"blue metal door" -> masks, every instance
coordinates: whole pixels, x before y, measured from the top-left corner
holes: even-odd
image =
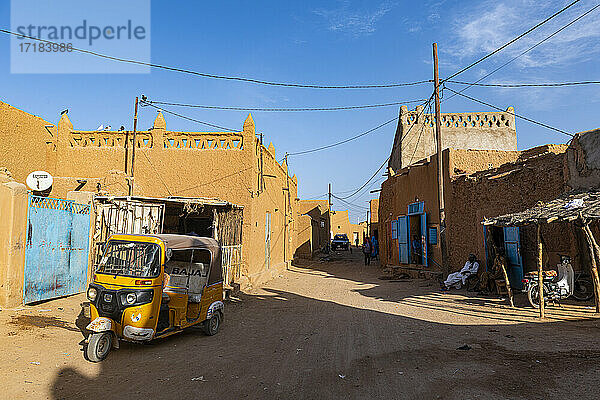
[[[509,265],[509,269],[508,273],[511,286],[516,289],[522,289],[523,270],[523,266],[520,248],[520,231],[518,227],[504,227],[504,239],[506,254]]]
[[[398,218],[398,234],[399,256],[399,262],[402,264],[409,264],[409,254],[410,250],[409,241],[409,237],[408,216],[402,216]]]
[[[65,200],[41,197],[30,195],[29,202],[27,224],[27,235],[25,253],[24,286],[24,303],[29,303],[77,293],[84,291],[86,283],[88,264],[90,219],[90,206]]]
[[[428,266],[428,255],[427,224],[427,215],[428,214],[424,213],[420,215],[421,229],[421,235],[422,261],[422,265],[426,267]]]

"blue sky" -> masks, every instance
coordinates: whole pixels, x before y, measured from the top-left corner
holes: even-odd
[[[399,82],[432,78],[431,42],[439,42],[441,78],[447,76],[497,47],[565,5],[567,1],[502,0],[452,1],[333,1],[292,2],[270,1],[247,2],[241,1],[215,2],[153,1],[151,5],[151,62],[218,74],[251,77],[265,80],[325,84],[351,84]],[[54,122],[58,121],[60,111],[67,108],[76,129],[95,129],[100,124],[131,127],[133,98],[142,93],[155,100],[211,105],[261,107],[305,107],[338,106],[403,101],[429,97],[432,89],[430,85],[405,88],[370,90],[323,90],[279,88],[193,77],[173,72],[154,70],[147,74],[10,74],[10,57],[0,57],[0,100]],[[599,80],[600,14],[597,10],[548,42],[486,79],[487,83]],[[310,198],[327,192],[327,184],[332,181],[334,193],[344,192],[363,184],[388,156],[396,127],[392,124],[363,138],[326,151],[290,158],[290,170],[299,177],[299,197]],[[365,131],[397,115],[398,106],[377,109],[334,112],[285,113],[254,112],[253,116],[258,130],[265,134],[266,142],[273,141],[279,159],[287,152],[295,152],[331,143]],[[502,107],[514,106],[516,112],[570,132],[599,128],[597,113],[600,97],[598,86],[573,88],[523,89],[470,88],[466,93]],[[474,81],[595,5],[593,1],[583,0],[562,15],[504,51],[461,75],[460,79]],[[517,124],[518,144],[521,149],[547,143],[565,142],[568,137],[518,119]],[[191,117],[240,130],[247,112],[173,109]],[[485,111],[487,107],[456,97],[442,104],[442,112]],[[206,127],[165,114],[168,129],[206,131]],[[367,192],[352,199],[351,219],[364,218],[367,201],[372,195]],[[140,110],[140,129],[149,128],[157,112],[148,107]],[[10,28],[10,2],[1,2],[0,7],[1,26]],[[6,55],[9,51],[9,38],[0,36],[0,45]],[[346,209],[345,205],[335,200],[334,209]],[[377,188],[383,179],[380,173],[372,188]]]

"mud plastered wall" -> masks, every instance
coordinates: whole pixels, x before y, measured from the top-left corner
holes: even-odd
[[[329,209],[327,200],[298,200],[295,209],[295,250],[294,257],[311,257],[315,251],[317,251],[328,243],[330,234]]]
[[[57,128],[51,123],[0,101],[0,167],[5,167],[11,172],[14,179],[19,182],[24,182],[29,173],[38,170],[46,169],[47,151],[52,155],[53,146],[52,142],[55,138]]]
[[[441,114],[442,138],[442,149],[480,149],[517,151],[517,142],[514,113],[514,109],[510,106],[506,112],[483,112],[445,113]],[[424,113],[422,106],[418,106],[416,110],[410,112],[406,106],[401,106],[394,144],[389,162],[389,166],[396,171],[431,155],[436,152],[435,129],[435,115]]]
[[[280,269],[285,266],[284,253],[287,260],[291,260],[293,237],[293,225],[284,221],[292,219],[290,199],[295,199],[297,194],[297,178],[287,176],[287,166],[280,165],[275,159],[273,146],[265,147],[260,145],[255,135],[255,126],[251,115],[247,118],[240,132],[183,132],[167,131],[164,117],[158,113],[152,129],[136,133],[134,195],[155,197],[174,196],[220,198],[244,207],[243,246],[244,274],[257,282],[272,275],[274,271],[265,271],[265,213],[272,212],[271,266]],[[10,135],[3,138],[1,151],[7,154],[18,154],[20,159],[5,158],[2,163],[12,167],[16,181],[24,182],[26,175],[34,169],[45,169],[56,178],[50,196],[64,198],[70,190],[86,190],[117,195],[128,194],[128,175],[125,171],[125,142],[128,137],[128,163],[130,167],[134,136],[123,131],[82,131],[75,129],[67,114],[63,114],[55,130],[48,133],[44,127],[48,122],[3,104],[0,134],[9,131]],[[260,174],[259,153],[263,149],[263,172],[275,178],[265,178],[264,189],[260,190],[258,178]],[[23,163],[23,155],[31,162]],[[285,242],[282,230],[286,225]]]
[[[539,201],[550,201],[566,190],[564,168],[566,145],[548,145],[520,152],[517,160],[497,167],[469,174],[450,176],[450,183],[447,187],[446,198],[448,253],[451,269],[456,270],[464,263],[469,253],[475,252],[483,262],[485,255],[482,220],[486,217],[491,217],[507,213],[522,211],[533,206]],[[573,240],[560,224],[544,227],[544,237],[547,247],[553,248],[552,262],[558,262],[557,253],[568,253],[573,245]],[[489,152],[469,152],[471,162],[464,151],[449,151],[450,164],[457,169],[467,170],[472,163],[478,164],[476,159],[482,157],[489,159]],[[536,263],[535,230],[522,229],[523,257],[526,263]],[[509,158],[514,155],[506,154]]]

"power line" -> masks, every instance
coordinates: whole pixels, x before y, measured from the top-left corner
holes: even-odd
[[[149,101],[148,103],[159,105],[165,105],[181,107],[198,108],[203,109],[224,110],[247,111],[276,112],[301,112],[324,111],[333,111],[346,110],[363,109],[384,107],[395,106],[405,104],[420,103],[424,101],[424,99],[419,99],[415,100],[403,101],[395,102],[363,105],[349,106],[323,107],[315,107],[277,108],[251,107],[229,106],[220,106],[200,105],[180,103],[176,103],[157,101]]]
[[[546,23],[552,19],[568,9],[582,0],[575,0],[569,4],[545,19],[521,34],[511,40],[495,50],[481,58],[458,71],[448,77],[441,82],[442,83],[457,76],[462,73],[480,63],[509,46],[520,39]]]
[[[351,194],[347,196],[341,197],[341,199],[347,199],[352,197],[359,193],[363,189],[372,181],[379,172],[386,164],[390,160],[391,156],[390,154],[383,163],[368,180]],[[412,129],[416,124],[412,124],[404,135],[400,138],[400,144],[405,139]],[[417,117],[417,120],[425,112],[425,106],[421,111]],[[426,102],[429,104],[433,97],[433,93]]]
[[[557,128],[551,126],[521,115],[513,113],[514,116],[527,121],[557,132],[573,137],[576,136],[572,134]],[[482,104],[500,111],[505,111],[504,109],[483,101],[464,94],[456,91],[450,88],[446,87],[446,89],[456,94],[478,103]]]
[[[141,104],[144,106],[150,106],[158,110],[178,117],[184,119],[201,124],[223,130],[233,132],[237,131],[235,129],[229,128],[214,124],[206,122],[186,116],[166,109],[162,108],[141,100]]]
[[[413,153],[410,160],[408,164],[412,164],[412,162],[416,153],[422,136],[424,132],[425,124],[423,124],[416,143],[415,146]],[[431,114],[431,104],[429,101],[428,105],[428,109],[430,114]]]
[[[114,61],[145,66],[153,68],[183,73],[207,78],[234,81],[273,86],[284,87],[302,88],[323,89],[365,89],[392,88],[412,86],[429,83],[429,80],[397,83],[370,84],[342,85],[329,85],[307,84],[280,82],[269,81],[251,78],[221,75],[199,72],[178,67],[174,67],[136,60],[112,56],[88,50],[72,47],[72,50],[97,57]],[[0,32],[18,37],[34,40],[45,43],[59,45],[59,43],[22,34],[0,28]]]
[[[350,206],[352,206],[359,209],[364,209],[365,211],[371,209],[368,207],[362,206],[354,203],[348,202],[348,201],[341,198],[332,194],[332,197]]]
[[[316,148],[292,153],[288,153],[288,156],[293,156],[302,155],[319,151],[341,145],[367,135],[397,120],[400,117],[395,117],[377,126],[359,134],[347,139],[334,143]]]
[[[511,59],[483,76],[473,83],[463,83],[465,82],[446,80],[450,82],[462,84],[467,84],[468,86],[460,90],[460,94],[473,86],[492,86],[492,84],[478,84],[480,82],[498,71],[550,39],[570,26],[598,8],[600,4],[599,4],[582,14],[559,29]],[[597,81],[589,81],[585,82],[573,82],[553,84],[542,84],[538,87],[552,86],[566,86],[582,84],[600,83]],[[525,87],[529,86],[536,87],[541,84],[522,84],[514,87]],[[456,96],[456,94],[455,94],[444,100],[446,101]],[[514,86],[500,86],[503,87],[512,87]]]
[[[472,86],[489,87],[512,88],[537,87],[535,88],[550,87],[555,87],[574,86],[581,85],[600,84],[600,81],[590,81],[568,82],[542,83],[526,83],[504,84],[500,83],[494,84],[488,84],[475,82],[471,83],[469,82],[457,81],[449,80],[448,83],[452,83],[456,84]]]

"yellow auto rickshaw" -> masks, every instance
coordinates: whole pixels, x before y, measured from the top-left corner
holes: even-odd
[[[142,342],[175,334],[188,327],[200,325],[207,335],[216,335],[223,319],[223,283],[221,265],[220,245],[215,239],[203,237],[171,234],[146,235],[136,234],[117,234],[110,237],[105,246],[102,258],[95,270],[93,281],[86,292],[90,305],[91,323],[86,327],[91,332],[87,341],[87,358],[94,363],[106,358],[112,347],[118,348],[119,340]]]

